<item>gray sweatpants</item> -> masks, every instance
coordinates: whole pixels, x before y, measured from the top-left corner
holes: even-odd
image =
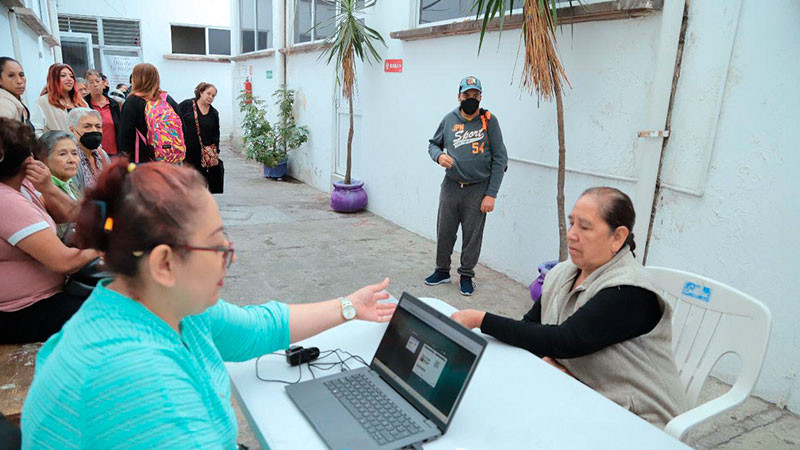
[[[474,269],[478,262],[480,254],[486,214],[480,211],[480,207],[488,186],[488,180],[463,186],[447,177],[445,177],[441,185],[437,225],[437,246],[436,267],[437,271],[449,272],[451,264],[451,257],[454,245],[457,239],[457,232],[460,224],[462,231],[462,249],[460,265],[458,272],[461,276],[475,277]]]

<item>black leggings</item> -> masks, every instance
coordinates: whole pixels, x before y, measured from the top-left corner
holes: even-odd
[[[39,301],[23,309],[12,312],[0,312],[0,344],[19,344],[45,341],[52,335],[58,332],[62,327],[82,305],[85,299],[60,292],[48,298]]]

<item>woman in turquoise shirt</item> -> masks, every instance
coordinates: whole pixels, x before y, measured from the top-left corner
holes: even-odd
[[[80,245],[105,252],[105,261],[115,274],[114,279],[102,282],[70,321],[42,347],[37,360],[36,373],[22,413],[23,448],[236,448],[237,425],[230,398],[230,381],[223,362],[247,360],[280,349],[346,321],[353,304],[358,319],[381,322],[388,321],[396,306],[378,301],[389,297],[384,291],[390,280],[363,288],[343,298],[317,303],[288,305],[275,302],[241,308],[218,298],[227,267],[235,260],[233,245],[224,233],[218,208],[199,173],[190,169],[159,163],[134,166],[120,159],[104,170],[95,188],[87,192],[76,224]]]

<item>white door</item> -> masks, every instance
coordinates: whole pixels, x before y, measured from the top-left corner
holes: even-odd
[[[71,66],[75,72],[77,77],[82,77],[86,70],[95,69],[94,53],[92,43],[92,35],[88,33],[68,32],[60,32],[63,62]]]

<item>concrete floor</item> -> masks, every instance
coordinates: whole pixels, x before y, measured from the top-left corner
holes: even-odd
[[[518,318],[532,306],[527,287],[485,266],[477,267],[475,296],[467,297],[460,296],[456,283],[429,288],[422,281],[432,270],[435,257],[435,243],[368,212],[346,215],[335,213],[329,209],[329,195],[292,179],[281,182],[264,179],[259,166],[242,158],[238,153],[228,151],[223,154],[226,166],[226,193],[217,197],[224,222],[235,244],[238,261],[230,269],[222,295],[227,300],[241,305],[256,304],[273,298],[291,303],[323,300],[349,294],[363,285],[380,281],[385,275],[391,278],[390,293],[397,298],[406,290],[418,296],[430,296],[442,299],[458,308],[472,307]],[[797,415],[752,397],[744,405],[691,433],[686,442],[697,449],[800,449],[800,419]],[[243,416],[239,413],[239,441],[253,449],[260,448]],[[721,395],[730,386],[710,378],[701,396],[701,401]],[[435,214],[435,211],[420,211],[421,214]]]

